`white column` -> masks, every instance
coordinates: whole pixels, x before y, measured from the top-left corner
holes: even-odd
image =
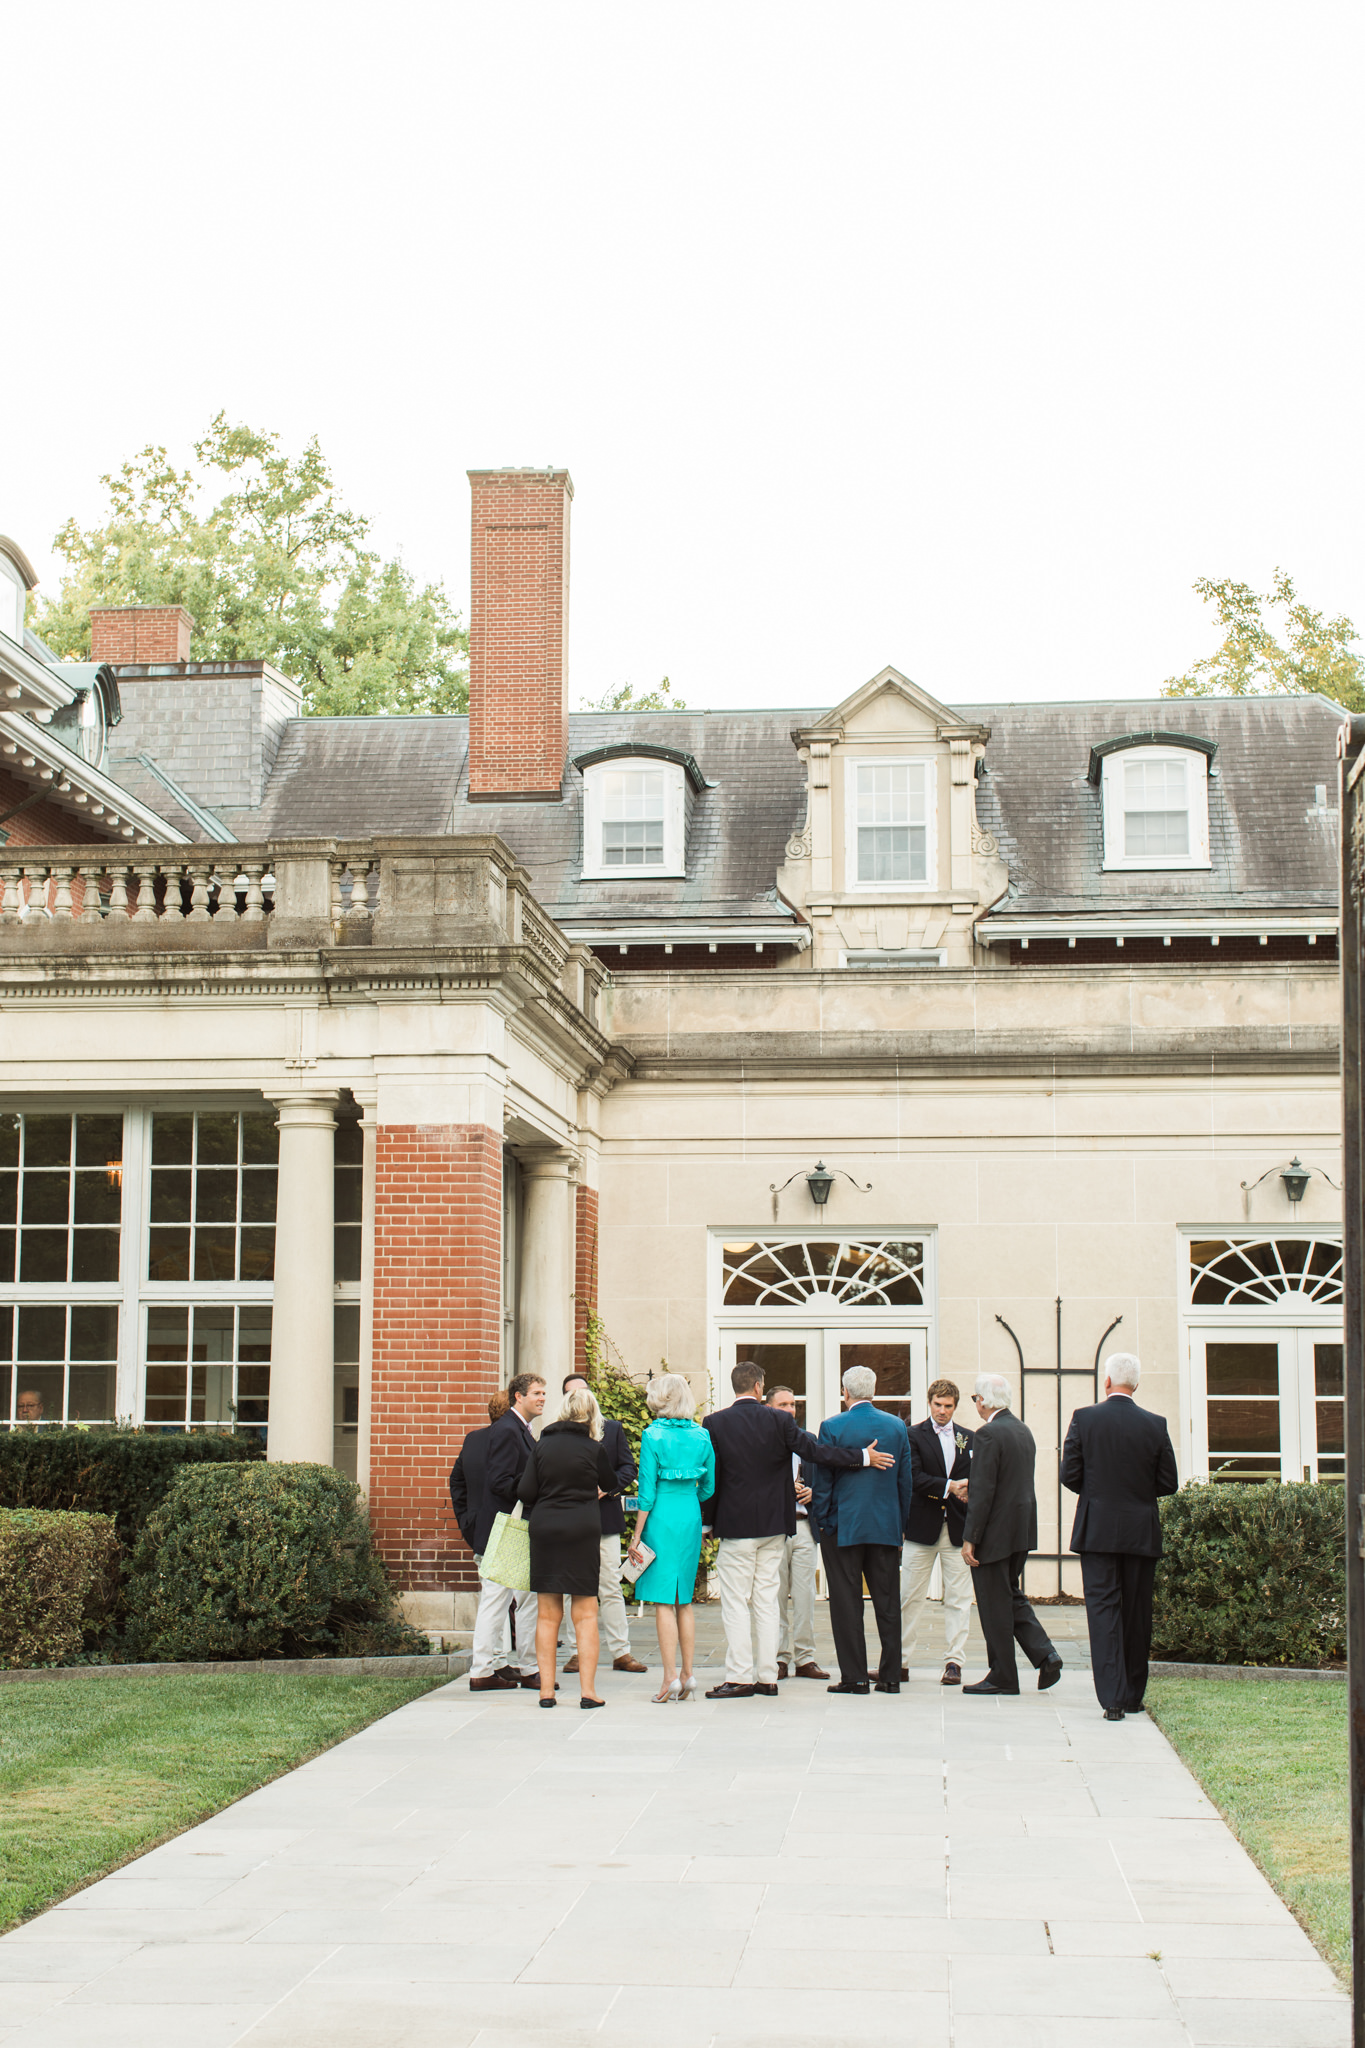
[[[523,1204],[517,1355],[517,1370],[542,1374],[552,1395],[557,1398],[562,1380],[573,1366],[574,1158],[568,1152],[521,1153]]]
[[[362,1174],[362,1241],[360,1320],[360,1368],[358,1414],[357,1479],[362,1490],[368,1497],[370,1478],[372,1391],[377,1110],[377,1091],[366,1092],[358,1088],[352,1091],[362,1110],[363,1169]]]
[[[333,1303],[333,1189],[335,1092],[301,1092],[272,1098],[278,1111],[279,1157],[268,1455],[271,1462],[332,1463],[334,1439]]]

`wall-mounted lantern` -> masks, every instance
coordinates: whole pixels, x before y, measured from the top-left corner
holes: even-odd
[[[823,1208],[827,1202],[833,1185],[834,1175],[825,1169],[823,1161],[818,1161],[814,1170],[806,1175],[806,1179],[813,1203],[819,1208]]]
[[[1296,1206],[1301,1202],[1312,1172],[1303,1166],[1296,1155],[1292,1160],[1290,1166],[1282,1171],[1280,1177],[1284,1184],[1289,1201]]]
[[[773,1221],[777,1223],[779,1197],[796,1179],[804,1177],[814,1205],[820,1212],[826,1208],[835,1178],[845,1178],[860,1193],[871,1191],[871,1182],[864,1186],[842,1169],[829,1169],[821,1159],[813,1169],[802,1175],[800,1169],[780,1185],[770,1183],[770,1190],[773,1200]]]

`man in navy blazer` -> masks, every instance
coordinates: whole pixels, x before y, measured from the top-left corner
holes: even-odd
[[[942,1685],[961,1685],[972,1605],[972,1574],[960,1555],[966,1516],[973,1433],[954,1420],[961,1392],[951,1380],[938,1378],[928,1389],[929,1415],[909,1430],[913,1499],[905,1530],[906,1543],[902,1561],[901,1609],[903,1677],[907,1675],[936,1560],[942,1571],[945,1656]]]
[[[869,1694],[869,1684],[862,1586],[865,1580],[872,1602],[881,1647],[876,1687],[879,1692],[898,1693],[901,1662],[899,1574],[902,1535],[912,1504],[912,1482],[908,1434],[901,1420],[872,1405],[877,1375],[867,1367],[852,1367],[842,1375],[847,1412],[822,1422],[819,1441],[859,1451],[874,1441],[895,1460],[887,1470],[839,1471],[817,1465],[813,1498],[821,1530],[820,1545],[827,1578],[839,1680],[827,1688],[832,1693]]]
[[[1162,1548],[1158,1498],[1178,1491],[1176,1457],[1163,1418],[1138,1406],[1134,1394],[1140,1378],[1140,1361],[1132,1354],[1113,1354],[1106,1362],[1105,1401],[1074,1412],[1065,1442],[1061,1466],[1061,1484],[1080,1495],[1069,1548],[1080,1555],[1095,1688],[1106,1719],[1114,1722],[1142,1709],[1148,1674],[1155,1572]]]

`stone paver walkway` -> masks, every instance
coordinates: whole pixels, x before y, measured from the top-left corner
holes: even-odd
[[[552,1714],[527,1694],[471,1695],[462,1680],[429,1695],[0,1940],[0,2042],[11,2048],[229,2048],[744,2048],[854,2048],[873,2042],[944,2048],[1339,2048],[1349,2040],[1347,2005],[1327,1968],[1148,1720],[1103,1723],[1086,1673],[1071,1666],[1054,1692],[995,1702],[943,1691],[926,1665],[898,1697],[832,1698],[816,1683],[788,1681],[778,1701],[652,1706],[653,1680],[607,1675],[608,1709],[581,1714],[569,1679]]]

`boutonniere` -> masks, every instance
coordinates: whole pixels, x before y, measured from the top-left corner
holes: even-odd
[[[955,1443],[958,1450],[962,1451],[967,1449],[968,1440],[966,1436],[963,1432],[959,1431],[955,1433]]]

